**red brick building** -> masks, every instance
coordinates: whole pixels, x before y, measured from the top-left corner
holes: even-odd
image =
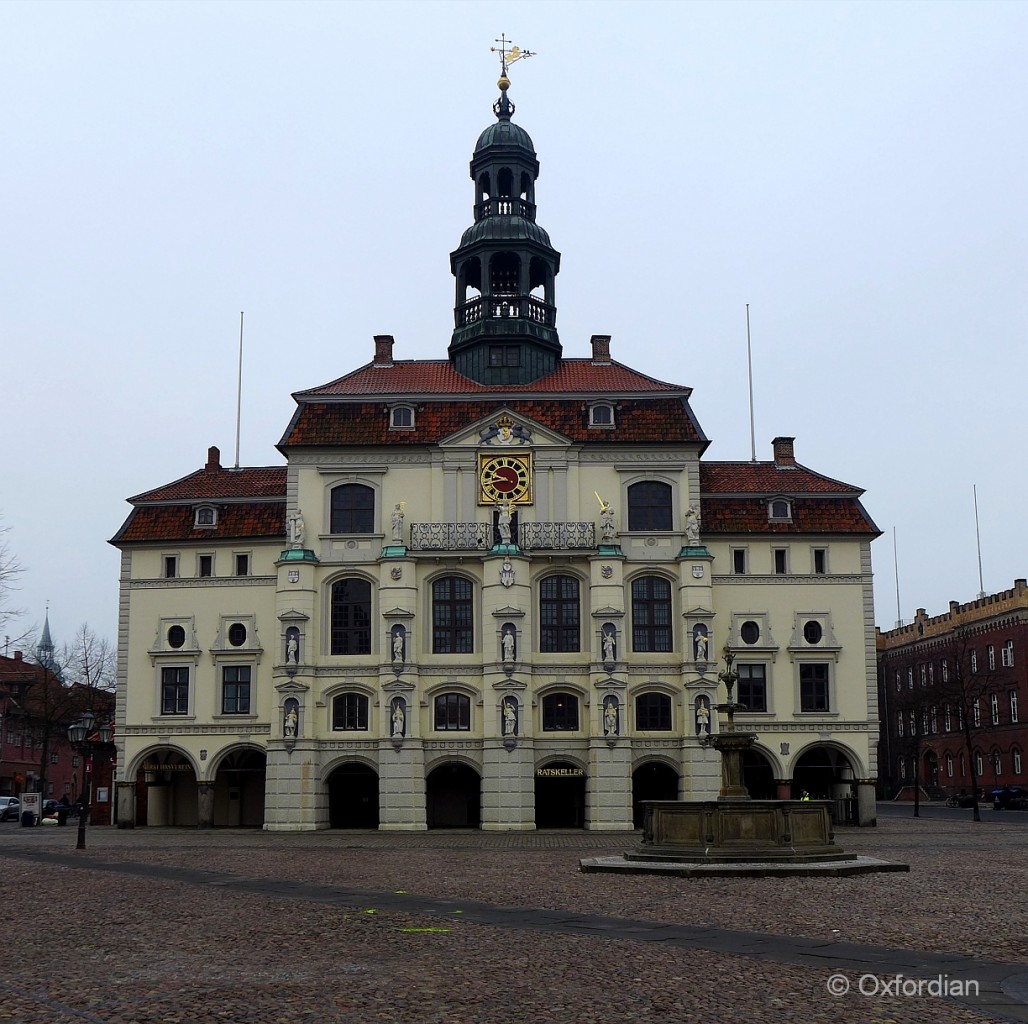
[[[915,779],[930,796],[954,795],[977,784],[988,795],[996,787],[1028,787],[1028,723],[1024,720],[1028,703],[1028,581],[1016,579],[1013,588],[963,604],[951,602],[948,612],[932,617],[919,608],[912,623],[890,631],[876,631],[879,671],[879,701],[881,728],[879,759],[882,796],[911,792]]]

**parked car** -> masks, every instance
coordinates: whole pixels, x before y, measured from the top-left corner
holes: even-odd
[[[1023,809],[1025,805],[1025,799],[1028,794],[1023,788],[1006,786],[992,790],[992,796],[994,809]]]
[[[20,816],[21,806],[19,799],[15,797],[6,797],[0,797],[0,822],[11,820],[18,820]]]

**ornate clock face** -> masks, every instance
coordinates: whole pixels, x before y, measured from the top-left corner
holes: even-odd
[[[498,456],[481,455],[479,468],[480,482],[480,503],[491,504],[501,501],[510,501],[525,503],[530,502],[531,474],[531,466],[530,455],[505,454]]]

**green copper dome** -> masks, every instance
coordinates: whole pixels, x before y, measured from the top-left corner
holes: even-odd
[[[486,128],[480,135],[475,147],[476,154],[491,146],[517,147],[527,150],[535,155],[534,145],[528,133],[518,125],[508,120],[501,120]]]
[[[547,247],[551,246],[549,235],[543,228],[536,223],[520,216],[495,216],[482,219],[467,229],[461,237],[460,249],[483,240],[531,241]]]

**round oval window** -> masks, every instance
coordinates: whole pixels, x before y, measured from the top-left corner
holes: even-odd
[[[176,649],[183,647],[185,639],[185,631],[183,627],[179,625],[173,625],[168,629],[167,636],[167,640],[169,647]]]
[[[229,627],[228,638],[230,645],[238,647],[245,643],[247,634],[246,627],[240,623],[234,623]]]
[[[748,620],[742,624],[740,631],[741,637],[744,643],[751,645],[757,643],[760,637],[760,629],[758,623],[752,620]]]
[[[808,644],[816,644],[822,639],[823,631],[821,624],[814,620],[809,620],[804,627],[804,638]]]

